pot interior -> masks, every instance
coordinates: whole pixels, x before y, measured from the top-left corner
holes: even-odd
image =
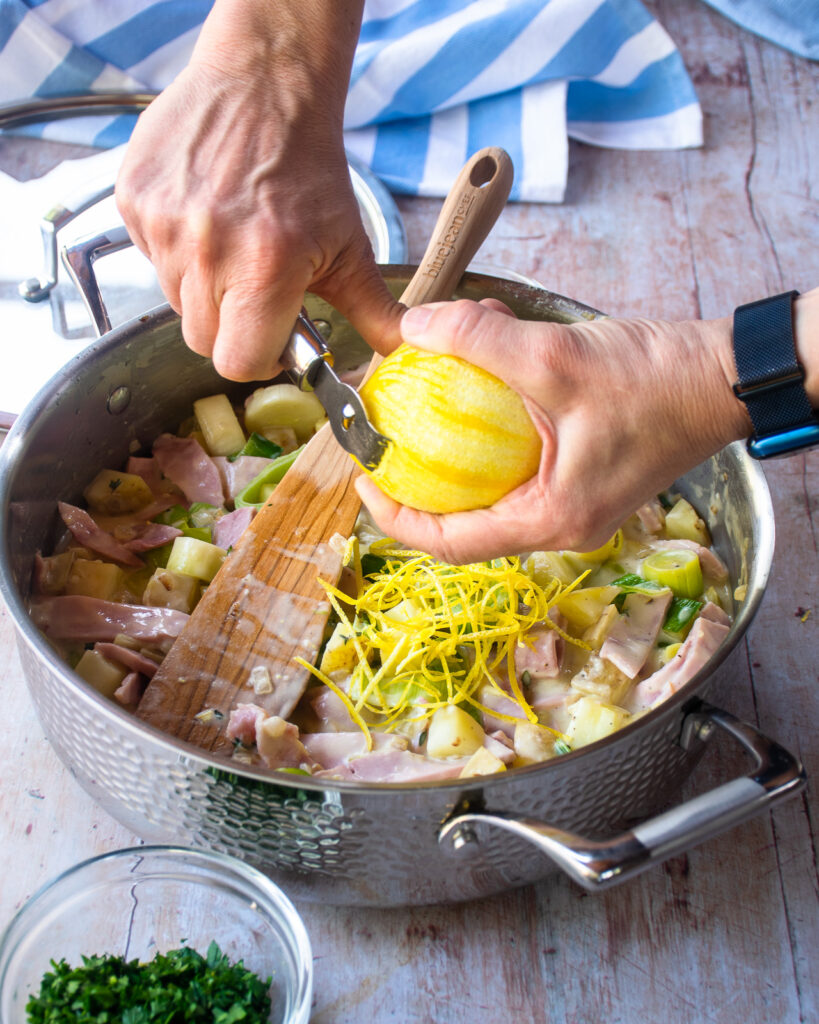
[[[436,856],[436,828],[463,801],[489,809],[518,811],[571,828],[604,834],[682,781],[691,759],[677,744],[683,707],[736,645],[760,602],[773,552],[773,514],[763,474],[741,445],[732,445],[687,474],[676,486],[702,513],[737,586],[733,626],[725,644],[705,670],[666,703],[618,733],[556,762],[512,772],[507,777],[404,786],[274,780],[233,764],[219,772],[220,759],[145,728],[70,672],[34,627],[25,609],[36,551],[50,551],[64,529],[55,509],[58,498],[75,503],[98,468],[117,465],[189,416],[193,399],[222,390],[238,397],[257,384],[231,385],[183,344],[178,316],[166,305],[117,328],[84,351],[49,382],[18,419],[0,452],[0,586],[21,640],[24,669],[46,733],[83,786],[116,818],[150,841],[187,841],[243,856],[282,882],[311,875],[304,898],[371,904],[450,901],[495,891],[541,877],[549,869],[504,840],[466,875],[459,866],[440,866],[419,890],[415,864]],[[456,297],[501,299],[523,319],[571,322],[601,317],[595,310],[540,289],[479,274],[466,274]],[[362,364],[371,351],[340,315],[324,302],[308,296],[307,311],[322,326],[340,371]],[[398,296],[412,275],[413,267],[383,267],[388,285]],[[376,870],[382,871],[385,845],[396,850],[389,880],[374,889],[369,884]],[[307,857],[304,831],[308,806],[317,838]],[[637,766],[639,778],[623,780],[629,762]],[[92,745],[81,739],[90,733],[103,739]],[[323,820],[332,820],[332,830],[321,832]],[[295,800],[300,810],[295,818],[288,809]]]

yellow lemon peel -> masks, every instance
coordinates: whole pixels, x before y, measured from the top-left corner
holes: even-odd
[[[402,344],[384,359],[359,391],[371,424],[392,442],[370,477],[397,502],[428,512],[447,513],[489,506],[536,474],[539,465],[542,441],[520,395],[494,375],[458,357],[427,352]]]
[[[588,650],[588,644],[567,634],[549,618],[549,612],[561,598],[581,584],[588,570],[567,585],[552,577],[542,586],[525,573],[518,557],[497,558],[491,562],[457,566],[438,562],[426,553],[402,549],[387,539],[372,543],[369,552],[386,560],[382,569],[368,577],[355,600],[324,580],[319,580],[338,619],[351,636],[358,661],[344,688],[302,659],[296,659],[341,698],[352,719],[365,733],[368,749],[372,749],[371,728],[391,732],[400,724],[423,722],[439,708],[452,704],[464,704],[502,721],[542,723],[527,701],[515,668],[515,647],[532,645],[531,631],[536,627],[554,629],[565,641]],[[518,703],[525,718],[511,716],[485,706],[476,696],[481,686],[487,682],[500,696],[511,697]],[[496,677],[504,672],[510,690],[505,690]]]

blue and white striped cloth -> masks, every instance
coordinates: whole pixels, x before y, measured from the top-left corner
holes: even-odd
[[[517,174],[512,198],[533,201],[561,201],[566,183],[569,137],[606,147],[640,149],[690,147],[702,143],[702,114],[691,82],[672,39],[638,0],[367,0],[346,106],[345,142],[395,193],[443,196],[468,155],[484,145],[502,145],[513,158]],[[187,63],[201,23],[212,5],[203,0],[0,0],[0,104],[52,95],[119,90],[160,91]],[[27,129],[45,137],[109,147],[126,141],[133,127],[132,115],[76,118]]]

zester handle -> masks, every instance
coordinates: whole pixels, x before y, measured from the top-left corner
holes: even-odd
[[[305,309],[302,309],[290,338],[280,357],[280,363],[293,381],[301,390],[309,390],[311,383],[311,375],[319,363],[326,362],[332,366],[333,362],[332,354],[318,330],[310,319]]]

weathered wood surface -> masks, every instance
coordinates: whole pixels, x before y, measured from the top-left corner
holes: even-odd
[[[819,451],[765,467],[776,509],[777,549],[767,596],[731,672],[722,679],[719,701],[803,757],[811,782],[802,796],[601,897],[587,896],[558,875],[537,886],[464,906],[382,911],[300,904],[315,953],[315,1024],[389,1021],[491,1024],[501,1021],[632,1024],[794,1024],[819,1020],[819,925],[816,845],[819,695]],[[819,148],[816,109],[819,68],[744,33],[695,0],[649,2],[683,50],[706,113],[706,146],[703,150],[674,153],[620,153],[572,145],[568,197],[561,207],[509,207],[478,259],[534,276],[548,287],[615,314],[644,314],[678,319],[727,314],[738,303],[788,288],[806,290],[817,283]],[[59,763],[42,736],[23,684],[6,612],[0,610],[5,736],[1,749],[0,824],[3,870],[0,886],[1,921],[41,884],[78,859],[137,841],[91,802]],[[739,752],[721,744],[709,753],[685,792],[696,792],[747,769]],[[414,258],[420,257],[439,206],[433,201],[401,200]],[[0,161],[15,148],[0,140]]]

